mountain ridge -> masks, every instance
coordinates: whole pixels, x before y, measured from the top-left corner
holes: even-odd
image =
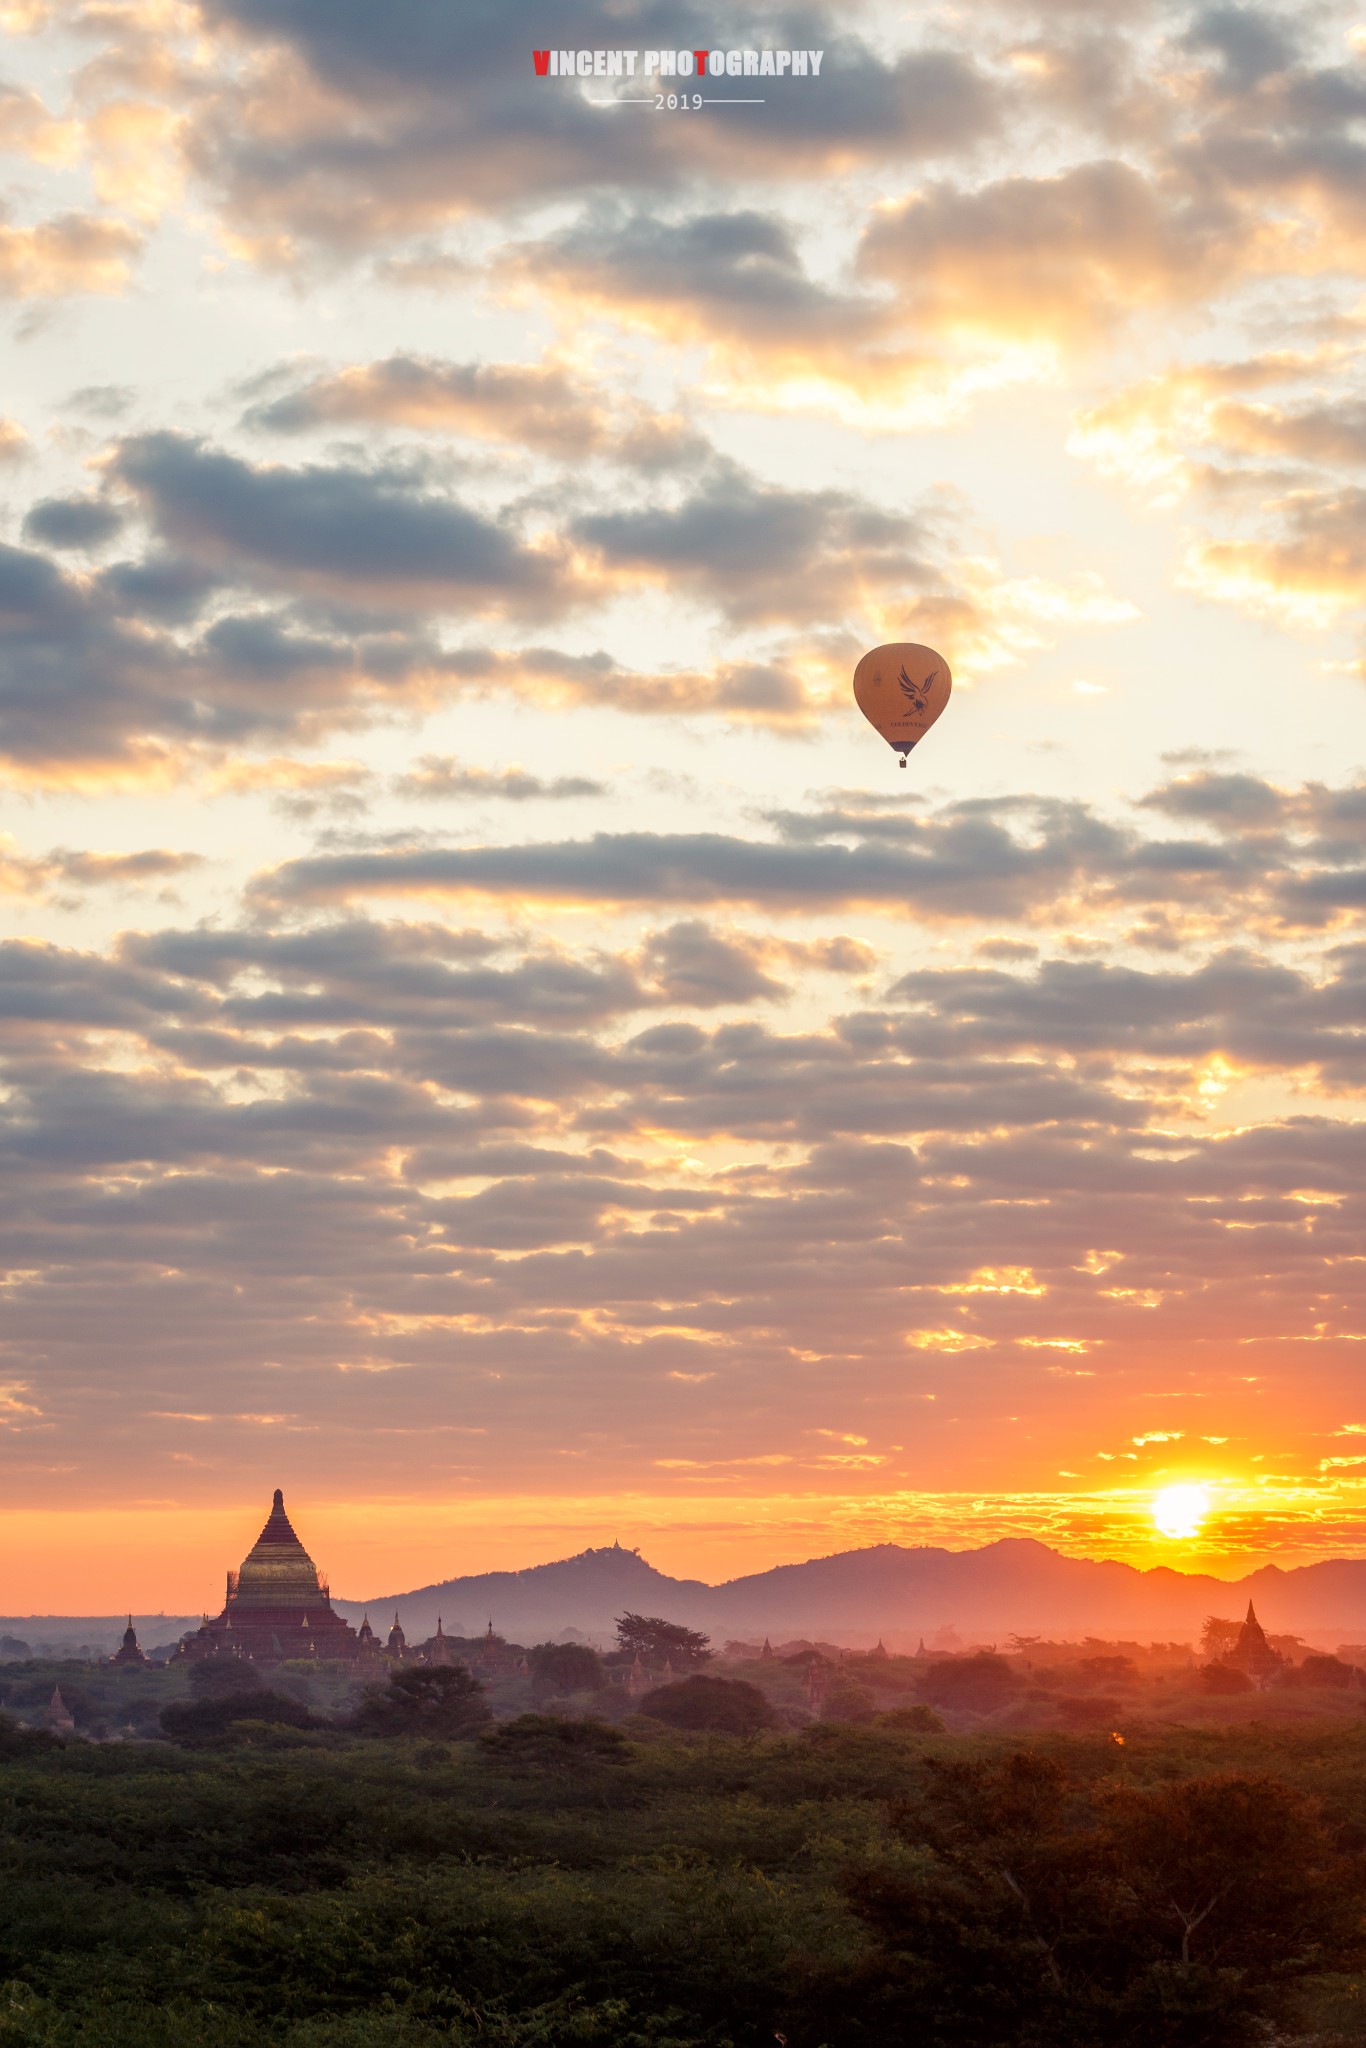
[[[1174,1640],[1193,1638],[1210,1612],[1238,1613],[1250,1598],[1272,1630],[1351,1640],[1355,1631],[1366,1638],[1366,1559],[1339,1558],[1287,1569],[1270,1563],[1231,1581],[1162,1564],[1143,1568],[1119,1560],[1072,1558],[1033,1537],[1008,1537],[966,1551],[883,1543],[782,1565],[712,1584],[659,1572],[635,1550],[613,1545],[515,1570],[462,1576],[362,1602],[334,1598],[334,1606],[351,1620],[397,1611],[410,1638],[430,1635],[439,1614],[447,1634],[478,1635],[490,1621],[498,1633],[523,1641],[573,1630],[605,1640],[624,1606],[657,1612],[723,1640],[735,1637],[816,1637],[855,1646],[881,1637],[891,1645],[950,1631],[976,1639],[1014,1632]]]

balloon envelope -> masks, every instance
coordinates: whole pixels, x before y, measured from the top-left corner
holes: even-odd
[[[947,662],[935,650],[917,643],[892,643],[872,649],[859,660],[853,679],[854,695],[861,711],[891,746],[904,758],[940,716],[951,694],[951,674]]]

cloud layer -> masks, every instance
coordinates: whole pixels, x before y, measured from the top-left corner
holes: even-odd
[[[816,1550],[832,1531],[973,1534],[972,1501],[1031,1501],[1040,1526],[1094,1548],[1174,1476],[1227,1488],[1226,1554],[1255,1548],[1259,1493],[1277,1543],[1321,1548],[1362,1526],[1351,1440],[1366,1318],[1361,1279],[1366,863],[1366,389],[1360,372],[1366,40],[1350,10],[995,0],[964,13],[558,6],[363,9],[351,0],[137,0],[117,8],[12,8],[0,132],[13,172],[0,216],[0,286],[17,364],[0,430],[0,774],[11,800],[0,850],[1,1460],[15,1501],[72,1502],[254,1500],[264,1460],[336,1499],[526,1500],[573,1545],[578,1502],[652,1499],[692,1530],[774,1515]],[[820,47],[820,77],[708,80],[707,106],[670,109],[627,79],[538,77],[535,48]],[[849,706],[849,674],[866,647],[909,637],[940,648],[955,675],[951,711],[903,776]]]

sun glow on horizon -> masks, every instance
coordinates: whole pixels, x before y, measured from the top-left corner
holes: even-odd
[[[1179,1484],[1164,1488],[1155,1496],[1153,1504],[1153,1520],[1160,1534],[1171,1539],[1189,1539],[1197,1536],[1210,1510],[1210,1498],[1207,1488],[1191,1484]]]

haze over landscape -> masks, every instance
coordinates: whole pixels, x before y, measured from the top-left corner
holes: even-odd
[[[1151,1631],[1197,1628],[1208,1582],[1363,1552],[1366,1158],[1361,1126],[1366,850],[1361,252],[1366,34],[1355,10],[1039,4],[722,14],[702,5],[359,7],[326,0],[9,1],[0,136],[13,164],[0,256],[10,346],[0,429],[0,772],[4,779],[0,1244],[0,1607],[15,1615],[212,1610],[278,1483],[339,1596],[471,1582],[463,1623],[484,1626],[482,1577],[621,1543],[671,1579],[713,1585],[880,1544],[967,1554],[1001,1538],[1195,1575]],[[763,104],[669,113],[628,79],[536,76],[532,50],[561,45],[825,47],[820,77],[761,79]],[[955,696],[903,776],[848,697],[858,655],[889,637],[943,647]],[[962,1558],[953,1597],[903,1625],[1032,1626],[972,1592]],[[1362,1596],[1303,1592],[1284,1628],[1361,1626]],[[1027,1553],[1065,1621],[1104,1621],[1043,1552]],[[1111,1576],[1112,1631],[1148,1629],[1134,1579]],[[678,1619],[730,1629],[725,1599],[680,1593]],[[1205,1504],[1162,1533],[1153,1500],[1182,1485]]]

